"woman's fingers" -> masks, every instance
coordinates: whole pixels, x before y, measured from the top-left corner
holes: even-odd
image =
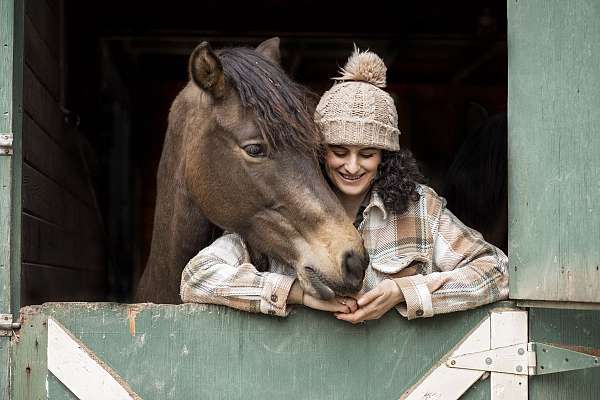
[[[346,314],[336,314],[336,318],[355,324],[360,323],[367,320],[377,319],[381,316],[380,312],[381,308],[380,302],[378,299],[371,303],[370,303],[364,307],[359,308],[355,312]]]
[[[368,304],[370,303],[378,297],[381,296],[382,292],[376,287],[376,288],[366,293],[359,297],[357,303],[359,307],[363,307]]]
[[[354,298],[348,297],[340,297],[336,299],[339,303],[343,304],[348,307],[348,312],[355,312],[358,308],[357,302]]]
[[[336,318],[345,321],[355,324],[362,322],[368,317],[366,312],[365,309],[359,309],[353,313],[343,314],[336,314]]]
[[[354,324],[369,320],[378,319],[394,306],[397,303],[392,295],[381,290],[375,289],[361,297],[358,302],[360,308],[354,312],[347,314],[336,314],[337,318]],[[364,305],[360,305],[362,301]]]

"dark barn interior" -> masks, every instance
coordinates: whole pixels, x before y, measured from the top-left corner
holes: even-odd
[[[207,39],[215,49],[224,46],[254,46],[273,35],[281,38],[283,68],[295,79],[322,94],[356,45],[377,52],[388,65],[388,88],[397,102],[402,146],[412,149],[431,187],[448,197],[449,206],[465,223],[495,227],[483,235],[506,251],[506,128],[507,68],[506,1],[497,0],[394,2],[377,1],[365,2],[281,1],[248,2],[234,1],[179,2],[27,0],[25,22],[23,213],[22,305],[47,301],[102,300],[129,301],[149,253],[154,211],[155,179],[170,103],[187,81],[187,57],[198,43]],[[485,213],[465,206],[467,200],[454,197],[466,187],[475,192],[484,185],[498,201]],[[500,114],[501,128],[487,129],[499,138],[494,141],[477,133],[487,115]],[[491,178],[482,165],[495,171]]]

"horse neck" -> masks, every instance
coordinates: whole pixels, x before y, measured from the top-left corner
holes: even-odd
[[[138,289],[137,301],[150,301],[158,303],[179,303],[179,288],[182,270],[188,262],[199,250],[207,245],[214,235],[214,228],[194,204],[185,187],[183,176],[183,162],[180,155],[181,137],[168,132],[166,137],[157,177],[157,195],[151,248],[148,261]]]

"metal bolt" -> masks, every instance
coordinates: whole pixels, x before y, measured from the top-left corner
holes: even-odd
[[[522,373],[523,367],[520,365],[519,365],[516,367],[516,371],[520,373],[521,371]]]
[[[493,361],[492,362],[492,358],[488,357],[485,359],[485,363],[488,365],[491,365]]]
[[[518,350],[518,354],[521,355],[523,355],[525,352],[523,348],[519,348]]]

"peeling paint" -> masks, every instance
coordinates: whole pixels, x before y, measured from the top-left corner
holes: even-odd
[[[136,318],[137,314],[141,311],[141,307],[138,305],[132,305],[128,307],[127,312],[129,324],[129,329],[131,336],[135,336],[136,332]]]

